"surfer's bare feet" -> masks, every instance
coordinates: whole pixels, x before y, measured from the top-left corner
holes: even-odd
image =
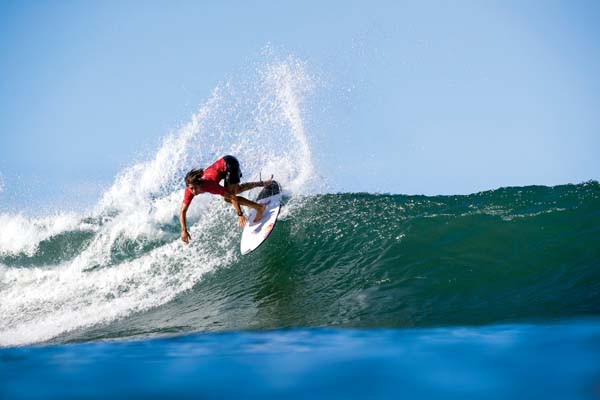
[[[253,222],[255,223],[259,222],[262,218],[263,215],[266,207],[265,205],[260,205],[260,208],[257,208],[256,211],[256,216]]]

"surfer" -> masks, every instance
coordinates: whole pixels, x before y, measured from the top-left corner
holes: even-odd
[[[187,231],[186,214],[193,197],[201,193],[209,193],[222,196],[226,202],[230,202],[238,214],[238,223],[240,227],[244,227],[246,223],[246,219],[239,205],[241,205],[252,208],[256,210],[256,217],[253,222],[259,222],[265,209],[265,206],[236,195],[256,187],[268,185],[271,183],[271,179],[265,181],[240,183],[242,175],[238,161],[234,156],[226,155],[215,162],[205,169],[192,169],[185,177],[185,181],[186,187],[182,204],[180,211],[180,222],[182,231],[181,238],[183,242],[188,243],[191,237]],[[219,184],[220,180],[224,180],[224,186]]]

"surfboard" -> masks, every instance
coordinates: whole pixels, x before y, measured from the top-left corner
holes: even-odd
[[[254,222],[256,211],[252,208],[247,219],[247,223],[243,230],[240,245],[240,249],[243,256],[255,250],[266,240],[273,230],[277,221],[281,206],[281,190],[280,186],[276,181],[272,181],[270,185],[264,187],[258,195],[255,201],[267,206],[260,221]]]

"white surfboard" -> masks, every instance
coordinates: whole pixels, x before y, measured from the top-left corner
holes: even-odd
[[[264,187],[257,197],[256,202],[266,205],[266,208],[260,221],[253,223],[256,213],[255,209],[251,209],[250,213],[247,219],[247,223],[242,233],[240,248],[242,255],[248,254],[256,249],[265,241],[272,231],[275,226],[280,211],[281,203],[281,188],[277,182],[273,181],[270,185]]]

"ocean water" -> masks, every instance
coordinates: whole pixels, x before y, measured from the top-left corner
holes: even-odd
[[[363,193],[329,193],[317,172],[315,146],[305,123],[305,100],[319,83],[299,60],[289,58],[264,65],[246,80],[222,84],[186,125],[167,135],[160,147],[146,160],[124,169],[92,210],[34,215],[0,211],[0,398],[224,398],[304,398],[310,396],[336,398],[458,397],[525,398],[598,398],[600,389],[600,184],[596,181],[551,187],[508,187],[468,195],[422,196]],[[238,156],[246,180],[274,174],[284,189],[285,205],[276,228],[265,245],[248,256],[240,256],[235,214],[229,205],[210,195],[196,197],[188,215],[192,242],[188,247],[179,240],[178,212],[183,194],[182,178],[189,169],[207,164],[226,153]]]
[[[156,398],[199,399],[245,398],[254,399],[356,398],[363,399],[395,398],[506,399],[520,398],[537,399],[595,399],[600,395],[600,320],[575,320],[549,324],[521,324],[425,329],[369,329],[365,330],[324,328],[191,334],[150,340],[98,342],[79,344],[9,348],[0,352],[0,396],[4,399],[49,399]]]

